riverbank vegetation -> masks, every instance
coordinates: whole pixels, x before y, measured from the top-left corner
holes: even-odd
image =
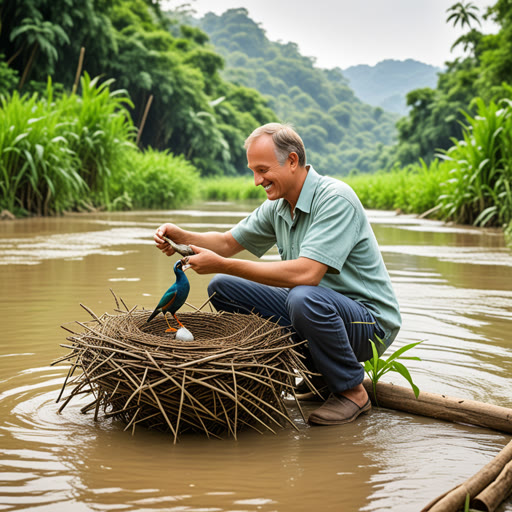
[[[399,209],[407,213],[429,213],[437,218],[484,226],[509,226],[507,233],[512,233],[511,159],[512,7],[507,0],[498,0],[484,13],[499,25],[496,34],[481,34],[476,6],[461,1],[448,10],[449,21],[468,29],[453,45],[464,47],[464,55],[453,60],[439,76],[437,87],[414,90],[408,94],[409,114],[398,121],[396,133],[390,114],[359,102],[339,69],[321,70],[312,59],[301,56],[296,45],[270,42],[261,28],[251,20],[245,10],[237,9],[195,20],[186,9],[163,13],[157,0],[123,0],[113,3],[85,0],[70,10],[66,1],[5,0],[0,7],[0,207],[19,215],[45,215],[83,209],[176,208],[197,199],[222,200],[265,198],[263,190],[256,188],[248,175],[243,140],[258,125],[274,120],[293,121],[304,137],[310,161],[320,173],[339,176],[355,188],[367,208]]]

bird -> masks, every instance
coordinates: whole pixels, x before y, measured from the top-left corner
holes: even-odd
[[[164,293],[153,312],[147,320],[149,322],[160,313],[162,312],[169,328],[164,332],[175,332],[177,329],[172,328],[167,320],[166,313],[171,313],[180,326],[184,328],[183,324],[178,319],[175,314],[184,304],[188,296],[190,289],[190,284],[183,270],[183,260],[178,260],[174,265],[173,269],[176,276],[176,282]]]

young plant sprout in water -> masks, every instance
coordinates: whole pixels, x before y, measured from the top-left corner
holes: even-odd
[[[375,343],[370,339],[373,356],[370,360],[364,362],[364,368],[372,383],[373,393],[377,407],[378,405],[376,387],[377,383],[382,376],[391,371],[397,372],[405,378],[410,384],[414,393],[416,398],[418,398],[420,390],[414,383],[408,369],[397,359],[414,360],[421,361],[420,357],[410,356],[405,357],[401,355],[423,342],[422,341],[409,344],[398,349],[394,352],[386,359],[379,356]],[[381,343],[383,343],[381,339],[377,337],[377,340]]]

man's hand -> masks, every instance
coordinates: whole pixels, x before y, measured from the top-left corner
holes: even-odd
[[[167,223],[162,225],[155,231],[154,238],[157,248],[161,250],[165,255],[170,256],[175,253],[174,249],[161,237],[166,236],[176,243],[185,243],[179,239],[183,237],[183,230],[182,230],[173,224]]]
[[[225,258],[208,249],[203,248],[193,245],[189,246],[193,249],[196,254],[185,258],[184,261],[184,268],[190,268],[199,274],[209,274],[222,272],[223,263]]]

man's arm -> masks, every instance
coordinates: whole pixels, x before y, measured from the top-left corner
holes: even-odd
[[[219,232],[205,232],[205,233],[186,231],[173,224],[168,223],[159,227],[155,232],[154,239],[157,246],[161,251],[169,256],[176,252],[163,240],[162,236],[166,236],[178,244],[193,245],[211,250],[221,256],[228,258],[242,251],[245,248],[236,241],[229,231],[223,233]]]
[[[270,262],[259,262],[223,257],[210,250],[193,245],[192,247],[197,254],[189,257],[187,262],[190,267],[199,274],[222,273],[239,277],[263,284],[274,286],[291,288],[300,285],[309,285],[314,286],[318,285],[328,269],[327,265],[308,258],[303,257],[293,260]]]

